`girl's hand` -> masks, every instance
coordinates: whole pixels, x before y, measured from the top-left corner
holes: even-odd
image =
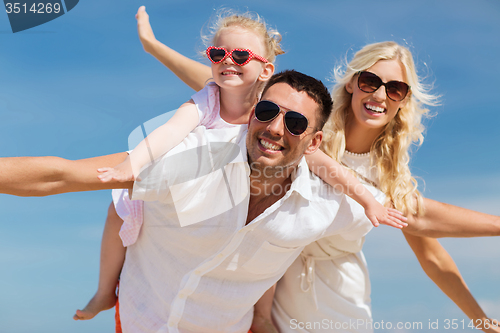
[[[151,54],[153,44],[156,40],[156,39],[149,21],[149,16],[145,10],[145,6],[141,6],[138,10],[136,15],[138,32],[140,40],[142,44],[145,51]]]
[[[101,174],[97,176],[103,183],[114,181],[120,182],[135,181],[136,179],[133,172],[129,156],[127,159],[113,168],[107,167],[96,170]]]
[[[383,224],[391,226],[400,229],[407,226],[408,224],[404,222],[408,219],[403,215],[403,213],[393,208],[387,208],[377,202],[376,204],[372,204],[365,208],[365,214],[374,226],[378,227],[379,224]]]

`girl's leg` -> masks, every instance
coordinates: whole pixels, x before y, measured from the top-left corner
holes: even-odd
[[[96,293],[83,310],[77,310],[73,318],[75,320],[86,320],[91,319],[100,312],[112,308],[116,302],[116,288],[120,273],[124,262],[126,249],[122,244],[119,233],[123,221],[116,213],[113,202],[109,207],[103,234],[101,246],[100,263],[100,268],[98,288]]]

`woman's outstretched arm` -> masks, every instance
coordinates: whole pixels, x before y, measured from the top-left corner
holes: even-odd
[[[149,16],[146,11],[144,6],[141,6],[136,15],[138,27],[138,34],[145,51],[152,55],[169,69],[187,85],[196,91],[201,90],[212,76],[211,68],[184,56],[160,42],[156,39],[149,21]]]
[[[500,332],[500,327],[483,328],[487,320],[491,325],[491,321],[486,315],[472,295],[452,258],[436,239],[425,237],[420,237],[404,233],[406,239],[416,256],[425,272],[442,291],[473,321],[474,325],[479,324],[478,328],[482,328],[483,332]]]
[[[490,236],[500,236],[500,217],[478,212],[452,205],[425,198],[424,201],[424,207],[425,213],[419,217],[409,215],[407,220],[408,226],[403,231],[416,235],[432,237],[436,238],[441,237],[467,237]]]

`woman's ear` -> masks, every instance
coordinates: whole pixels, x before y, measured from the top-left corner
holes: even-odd
[[[350,80],[345,86],[346,91],[351,94],[353,93],[353,80],[354,78]]]
[[[411,94],[409,94],[400,102],[399,106],[399,110],[398,111],[405,107],[407,103],[411,96]]]
[[[275,69],[275,67],[273,63],[267,62],[269,63],[265,63],[262,71],[260,75],[259,76],[259,80],[262,81],[267,81],[271,78],[274,73]]]

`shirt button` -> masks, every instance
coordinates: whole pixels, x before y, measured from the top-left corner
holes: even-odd
[[[201,271],[200,270],[196,270],[194,273],[197,275],[201,275]]]
[[[174,322],[170,321],[168,324],[169,327],[173,327],[175,325]]]
[[[220,258],[224,256],[224,255],[225,254],[221,253],[219,254],[218,255],[219,259]]]
[[[178,297],[181,299],[183,299],[187,296],[183,293],[180,293]]]

